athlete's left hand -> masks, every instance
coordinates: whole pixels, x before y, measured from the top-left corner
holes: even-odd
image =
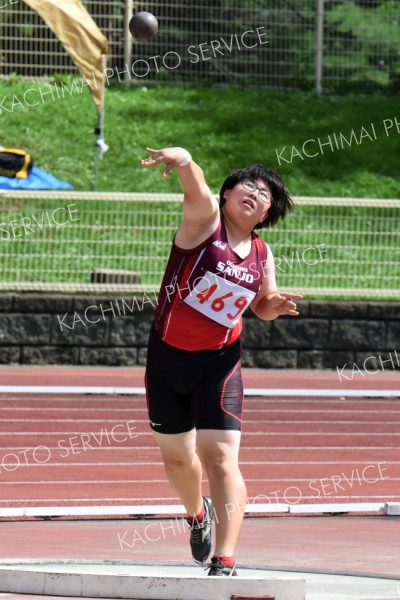
[[[275,292],[267,296],[269,307],[268,307],[272,312],[276,313],[277,317],[285,315],[292,316],[298,316],[299,314],[296,303],[292,301],[294,300],[301,299],[303,296],[299,294],[294,294],[282,292]]]

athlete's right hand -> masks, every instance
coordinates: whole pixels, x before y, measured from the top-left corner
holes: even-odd
[[[145,159],[141,160],[141,166],[150,167],[158,166],[165,162],[166,165],[164,169],[161,176],[166,177],[172,170],[180,165],[187,155],[187,151],[182,148],[178,147],[158,149],[158,150],[147,147],[146,151],[152,155]]]

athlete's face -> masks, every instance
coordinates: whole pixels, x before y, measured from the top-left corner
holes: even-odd
[[[228,210],[248,221],[254,222],[254,226],[260,222],[264,221],[268,214],[271,203],[272,196],[271,191],[266,183],[260,180],[245,180],[239,183],[230,190],[226,190],[224,194],[225,200],[225,205]]]

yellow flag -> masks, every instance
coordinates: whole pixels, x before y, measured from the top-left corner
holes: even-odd
[[[89,85],[99,112],[101,111],[104,103],[104,72],[105,60],[108,50],[108,42],[80,0],[24,0],[30,7],[37,12],[60,40]]]

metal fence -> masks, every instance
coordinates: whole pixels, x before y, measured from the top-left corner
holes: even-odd
[[[400,87],[400,0],[232,0],[204,0],[195,4],[189,0],[136,2],[132,0],[82,0],[108,39],[111,53],[107,83],[154,83],[190,85],[254,85],[267,89],[299,89],[323,91],[398,91]],[[21,0],[4,0],[0,13],[0,75],[8,77],[13,73],[34,78],[77,71],[61,45],[41,19]],[[159,19],[160,33],[152,43],[133,43],[127,27],[130,16],[138,10],[149,10]]]
[[[174,232],[181,218],[182,195],[98,193],[82,192],[4,191],[0,193],[0,291],[116,292],[157,291],[160,285]],[[374,299],[400,299],[400,200],[377,200],[321,198],[295,198],[295,212],[274,227],[260,232],[271,248],[275,258],[275,268],[279,288],[303,293],[308,297],[350,297]]]

